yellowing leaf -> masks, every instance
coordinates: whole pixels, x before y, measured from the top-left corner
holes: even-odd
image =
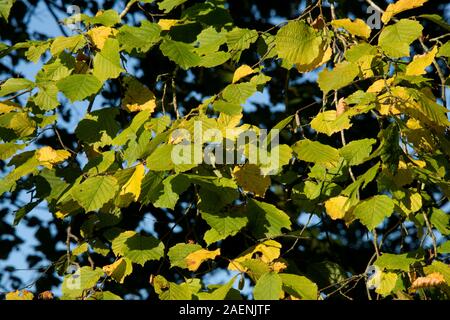
[[[250,66],[246,65],[243,65],[241,66],[235,70],[233,77],[232,83],[236,83],[237,82],[241,79],[255,72]]]
[[[362,37],[366,39],[370,37],[371,30],[369,26],[362,20],[360,19],[356,19],[353,21],[347,18],[345,19],[333,20],[331,23],[334,27],[343,28],[353,35]]]
[[[426,73],[426,68],[433,63],[433,61],[436,55],[438,50],[437,46],[435,46],[432,50],[424,54],[414,56],[413,60],[406,68],[406,75],[422,75]]]
[[[115,29],[110,27],[101,26],[90,29],[87,33],[87,34],[91,40],[94,45],[99,49],[103,49],[106,39],[112,36],[115,36],[118,32],[119,31]]]
[[[0,104],[0,114],[8,113],[12,111],[18,111],[20,107],[21,106],[13,102],[7,101],[1,101]]]
[[[7,293],[5,297],[6,300],[32,300],[34,297],[33,293],[27,290],[18,290],[16,291]]]
[[[245,192],[251,192],[260,197],[264,197],[266,191],[271,184],[271,180],[269,176],[262,175],[260,168],[254,164],[245,164],[243,167],[236,166],[233,171],[233,175],[238,185],[242,187]]]
[[[311,121],[311,128],[318,132],[326,134],[330,136],[335,133],[345,129],[349,129],[351,126],[350,120],[347,115],[342,115],[338,116],[338,112],[342,110],[336,111],[332,110],[328,110],[320,113]]]
[[[36,152],[36,156],[41,165],[43,165],[48,168],[50,169],[54,166],[53,165],[63,161],[68,158],[70,155],[69,151],[63,150],[55,150],[52,148],[48,146],[47,146],[40,149]]]
[[[126,198],[127,202],[129,201],[130,202],[135,201],[139,198],[141,191],[141,186],[145,173],[145,168],[143,164],[138,164],[135,168],[135,170],[128,181],[123,185],[120,191],[120,196]]]
[[[228,266],[228,270],[234,270],[244,272],[248,269],[241,264],[247,260],[251,259],[256,252],[258,255],[260,260],[265,263],[269,263],[280,257],[281,244],[273,240],[268,240],[250,248],[243,253],[238,257],[230,262]]]
[[[395,273],[387,272],[380,272],[380,276],[378,286],[376,287],[375,292],[384,296],[389,295],[394,289],[395,288],[398,277],[399,276]]]
[[[127,88],[125,95],[122,101],[122,108],[130,112],[133,112],[145,110],[149,110],[153,112],[156,106],[156,100],[154,94],[145,86],[136,79],[131,77],[127,77],[124,81]]]
[[[349,209],[350,207],[350,202],[348,197],[342,196],[338,196],[328,199],[325,203],[325,208],[328,215],[334,220],[340,219],[344,219],[345,215]]]
[[[194,271],[196,271],[204,261],[208,260],[213,259],[219,255],[220,255],[220,249],[214,250],[215,251],[210,251],[206,249],[201,249],[196,251],[189,254],[185,259],[187,265],[189,270]]]
[[[328,46],[326,49],[321,47],[319,51],[319,54],[317,58],[310,63],[308,64],[296,64],[296,67],[299,72],[308,72],[313,70],[319,67],[329,61],[332,55],[332,48]]]
[[[422,6],[424,3],[428,1],[429,0],[400,0],[393,4],[389,4],[382,16],[382,22],[386,24],[390,21],[393,16],[404,11]]]
[[[127,276],[132,273],[133,269],[131,261],[125,258],[120,258],[120,259],[114,262],[113,264],[107,265],[102,268],[106,275],[111,277],[118,282],[122,284]]]
[[[160,19],[158,22],[158,24],[161,28],[161,30],[169,30],[175,25],[179,22],[179,20],[173,19]]]

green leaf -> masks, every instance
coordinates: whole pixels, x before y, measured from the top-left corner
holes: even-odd
[[[159,196],[154,200],[153,205],[158,208],[163,208],[174,209],[178,201],[180,194],[184,192],[189,186],[189,182],[184,176],[180,175],[171,175],[165,179],[162,183],[163,188],[158,194]]]
[[[318,163],[321,164],[334,166],[339,160],[340,156],[338,150],[330,146],[322,144],[319,142],[306,139],[298,142],[292,146],[293,151],[297,154],[298,159],[308,162]]]
[[[194,52],[194,47],[186,43],[165,39],[164,39],[160,46],[162,53],[172,61],[179,65],[182,68],[186,70],[192,67],[198,66],[201,61],[201,57]]]
[[[435,208],[432,208],[430,219],[431,224],[436,227],[437,230],[443,235],[449,235],[450,233],[450,216],[443,211],[443,210]]]
[[[268,203],[258,201],[253,199],[249,199],[248,204],[249,223],[248,227],[255,236],[259,238],[266,237],[272,237],[277,236],[283,234],[283,229],[291,230],[291,224],[290,217],[284,212],[279,209],[273,205]]]
[[[212,26],[202,30],[199,35],[198,33],[197,40],[199,47],[195,49],[198,54],[203,55],[213,53],[219,51],[219,47],[226,42],[227,38],[225,32],[219,32]]]
[[[23,78],[11,78],[7,80],[0,86],[0,97],[8,95],[19,91],[31,89],[34,85],[35,84],[31,81]]]
[[[34,103],[42,109],[47,111],[52,110],[59,106],[59,102],[57,98],[58,93],[58,89],[55,82],[49,82],[39,83],[38,85],[39,91],[36,96],[33,97]]]
[[[447,41],[446,43],[441,46],[438,52],[437,56],[440,57],[444,56],[445,57],[450,57],[450,41]]]
[[[228,85],[222,92],[222,97],[230,103],[239,104],[245,103],[247,99],[251,97],[256,91],[256,85],[249,82],[242,82],[244,83],[232,84]]]
[[[92,95],[96,93],[100,90],[102,86],[102,82],[92,75],[86,74],[75,74],[61,80],[57,82],[57,86],[59,90],[63,92],[70,100],[72,102],[83,100],[87,97]]]
[[[115,118],[120,111],[116,108],[104,108],[92,112],[86,115],[85,119],[81,120],[75,130],[76,136],[82,141],[97,147],[101,147],[112,144],[113,140],[120,128]]]
[[[232,289],[232,287],[237,277],[233,277],[227,284],[219,286],[218,288],[211,292],[201,292],[197,295],[200,301],[201,300],[225,300]]]
[[[395,58],[399,58],[410,55],[410,44],[420,36],[422,32],[423,28],[418,21],[415,21],[406,19],[402,19],[393,25],[387,26],[383,29],[379,37],[378,43],[385,53],[391,57]]]
[[[309,26],[303,21],[290,21],[287,25],[283,26],[278,32],[275,40],[276,48],[279,58],[286,60],[288,64],[292,65],[294,64],[307,65],[313,62],[319,55],[322,44],[322,38],[313,28]]]
[[[8,143],[4,143],[0,144],[0,160],[5,160],[9,158],[25,147],[25,145],[22,145],[10,142],[6,142]]]
[[[85,37],[81,34],[77,34],[79,35],[69,36],[70,37],[61,36],[54,38],[50,48],[50,51],[53,56],[57,56],[58,55],[62,52],[67,49],[72,53],[77,51],[77,50],[82,48],[85,44],[86,42]]]
[[[254,288],[253,295],[256,300],[279,300],[282,293],[282,279],[278,273],[272,272],[264,274],[260,277],[256,284]]]
[[[344,114],[337,116],[336,110],[330,110],[319,113],[310,123],[312,129],[318,132],[326,134],[330,136],[335,133],[345,129],[349,129],[351,126],[350,120],[348,116]]]
[[[173,144],[162,144],[156,148],[156,150],[147,157],[146,162],[149,169],[153,171],[165,171],[174,169],[174,164],[172,161],[172,156]]]
[[[231,58],[231,57],[230,53],[222,51],[220,51],[216,52],[210,53],[204,56],[200,57],[200,61],[198,65],[198,66],[203,67],[210,68],[218,66],[223,64]]]
[[[122,49],[130,53],[134,50],[139,53],[144,53],[150,50],[151,47],[160,41],[161,37],[160,38],[161,27],[156,23],[152,23],[148,21],[143,20],[140,27],[136,27],[127,25],[122,26],[119,30],[117,37]]]
[[[359,69],[357,65],[353,63],[349,62],[341,62],[335,66],[333,70],[325,69],[320,72],[318,76],[318,84],[322,91],[326,94],[330,91],[334,90],[338,90],[350,84],[355,78],[359,73]]]
[[[385,195],[377,195],[369,199],[361,202],[355,207],[353,212],[354,216],[360,219],[360,220],[370,231],[376,228],[384,219],[388,217],[393,213],[394,207],[394,203],[391,198]]]
[[[240,104],[232,103],[226,101],[220,100],[218,100],[213,103],[213,109],[217,112],[221,112],[230,115],[237,115],[241,113],[242,111],[242,107]]]
[[[121,65],[119,51],[119,43],[117,39],[107,38],[101,51],[95,55],[93,63],[94,63],[93,74],[95,77],[101,81],[104,81],[111,78],[117,78],[120,74],[120,73],[125,71]]]
[[[318,296],[318,288],[316,284],[311,281],[306,277],[293,274],[287,274],[281,273],[283,274],[279,274],[283,284],[283,290],[287,293],[301,299],[308,300],[317,300]]]
[[[229,31],[226,35],[226,39],[229,52],[239,52],[248,49],[252,43],[256,42],[258,38],[258,34],[256,30],[243,29],[236,27]]]
[[[63,281],[62,286],[63,299],[74,299],[79,297],[83,294],[84,290],[89,289],[95,286],[99,280],[105,273],[99,268],[92,269],[92,268],[88,266],[84,266],[76,271],[74,274],[66,276]]]
[[[109,10],[102,11],[98,11],[95,17],[90,18],[86,21],[92,24],[99,24],[108,27],[114,26],[116,24],[120,23],[121,18],[120,17],[117,11],[112,9],[107,9]]]
[[[450,26],[444,19],[444,18],[437,14],[422,14],[424,15],[419,15],[419,18],[423,18],[433,22],[434,23],[435,23],[441,27],[448,31],[450,31]]]
[[[8,18],[12,7],[15,2],[15,0],[0,0],[0,18],[2,18],[7,22],[8,22]]]
[[[112,240],[112,250],[116,256],[122,256],[129,259],[133,262],[143,266],[147,261],[158,260],[164,256],[164,243],[153,237],[140,235],[133,231],[126,231],[121,233]]]
[[[202,211],[201,214],[202,217],[214,231],[210,231],[208,236],[205,235],[205,240],[208,245],[212,243],[212,242],[206,240],[207,239],[212,240],[210,236],[214,235],[214,242],[224,239],[230,236],[236,235],[240,230],[246,226],[248,222],[248,218],[243,211],[238,210],[234,210],[229,212],[219,213],[209,213]]]
[[[26,57],[28,60],[32,62],[37,63],[41,57],[48,49],[50,45],[49,43],[45,42],[45,43],[38,45],[31,46],[27,51],[26,53]]]
[[[179,285],[168,281],[163,277],[159,275],[154,278],[153,284],[155,291],[159,296],[160,300],[191,300],[192,296],[192,293],[188,284],[184,283]]]
[[[372,150],[372,145],[377,141],[374,139],[364,139],[352,141],[343,147],[339,151],[340,155],[346,160],[348,164],[352,166],[354,165],[358,165],[364,162],[365,160],[370,154]]]
[[[36,124],[33,120],[29,118],[28,114],[25,112],[11,112],[0,116],[0,127],[9,129],[13,131],[18,137],[26,137],[34,133],[36,129]]]
[[[164,11],[166,13],[170,12],[172,10],[176,7],[186,2],[188,0],[164,0],[158,4],[159,9]]]
[[[179,243],[169,249],[168,256],[170,260],[171,267],[178,267],[187,269],[188,267],[185,259],[189,254],[199,250],[203,248],[200,245],[196,244],[189,244]]]
[[[19,165],[20,164],[16,164],[16,168],[10,172],[7,176],[0,179],[0,197],[5,192],[9,192],[14,187],[17,180],[28,175],[36,172],[39,162],[36,157],[32,156]],[[11,161],[9,165],[12,165]]]
[[[414,258],[408,257],[409,253],[401,254],[394,254],[384,253],[378,257],[374,264],[375,265],[382,269],[393,270],[399,270],[409,272],[410,268],[410,265],[414,264],[417,260]]]
[[[95,177],[91,177],[87,179],[82,183],[78,185],[71,189],[72,197],[87,211],[85,212],[94,211],[100,209],[103,205],[109,201],[114,198],[119,189],[116,178],[109,176],[97,176]]]

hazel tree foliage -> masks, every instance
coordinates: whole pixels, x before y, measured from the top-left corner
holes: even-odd
[[[145,279],[144,287],[161,300],[186,299],[214,300],[241,299],[243,286],[250,283],[253,299],[331,299],[335,297],[367,299],[449,299],[450,268],[448,264],[450,216],[443,208],[450,194],[449,164],[450,148],[445,88],[448,83],[450,51],[449,26],[441,16],[419,13],[426,0],[398,1],[379,10],[381,29],[371,29],[364,17],[351,19],[317,0],[294,18],[264,30],[236,26],[224,0],[191,1],[187,0],[130,1],[122,12],[101,9],[94,15],[79,13],[64,20],[64,24],[74,26],[70,35],[0,45],[0,58],[20,54],[31,62],[45,61],[33,79],[12,76],[0,84],[0,158],[8,167],[0,182],[0,196],[5,201],[27,192],[30,200],[15,211],[14,225],[22,223],[33,209],[44,204],[56,223],[66,229],[65,250],[53,258],[47,272],[63,276],[60,299],[121,299],[131,292],[137,276]],[[280,160],[271,168],[259,157],[251,164],[253,141],[246,141],[242,153],[243,161],[233,163],[188,161],[180,163],[173,160],[174,150],[181,145],[202,151],[224,142],[208,136],[198,145],[196,126],[199,122],[204,130],[215,129],[234,144],[248,130],[270,129],[266,141],[280,130],[281,144],[268,143],[270,153]],[[278,87],[288,104],[296,108],[269,128],[243,115],[247,100],[259,92],[264,92],[278,72],[286,75],[286,83]],[[205,89],[209,82],[198,77],[192,87],[201,97],[201,103],[186,108],[186,101],[180,101],[176,75],[212,71],[222,78],[222,86],[215,93]],[[338,249],[328,259],[305,266],[303,251],[319,255],[339,245],[351,247],[361,242],[369,243],[362,265],[342,266]],[[318,76],[313,85],[321,94],[311,105],[301,105],[288,96],[292,79],[307,74]],[[60,133],[64,107],[77,108],[83,103],[88,109],[77,124],[71,141]],[[149,54],[156,58],[140,68],[157,68],[162,64],[171,66],[171,72],[161,72],[153,82],[144,82],[132,60]],[[147,213],[158,215],[164,228],[151,233],[128,222]],[[6,294],[6,299],[53,299],[52,285],[45,292],[15,291]],[[220,269],[231,272],[225,282],[205,286],[204,275]],[[94,109],[95,101],[113,86],[117,94],[111,103]],[[6,21],[15,1],[0,1],[0,17]],[[146,16],[138,23],[131,23],[126,17],[139,6]],[[441,34],[431,39],[423,28],[431,23]],[[316,112],[308,118],[304,111],[314,105]],[[336,235],[350,235],[343,244]],[[375,132],[365,130],[365,126],[375,126]],[[53,140],[41,139],[51,133]],[[186,136],[173,135],[181,130]],[[182,228],[184,237],[176,236]]]

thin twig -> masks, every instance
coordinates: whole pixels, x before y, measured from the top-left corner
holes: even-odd
[[[44,1],[44,2],[47,7],[47,8],[52,16],[56,22],[59,28],[63,35],[67,37],[68,35],[67,33],[61,24],[57,16],[52,7],[52,4],[47,0]]]
[[[435,235],[433,231],[427,215],[424,211],[423,213],[423,215],[427,228],[428,228],[428,232],[432,240],[433,246],[433,253],[432,258],[436,256],[437,254],[437,241]]]
[[[176,85],[175,80],[176,74],[178,70],[178,66],[175,70],[171,79],[172,95],[172,102],[176,115],[177,120],[180,116],[178,108],[176,92]]]
[[[384,13],[385,11],[382,9],[371,0],[366,0],[367,3],[376,10],[380,12],[380,13]]]
[[[128,13],[131,8],[137,1],[135,0],[130,0],[124,9],[120,14],[119,17],[121,18],[119,19],[123,19],[126,14]]]

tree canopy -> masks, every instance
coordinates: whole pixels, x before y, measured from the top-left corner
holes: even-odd
[[[448,299],[450,295],[450,215],[450,146],[446,88],[449,82],[450,27],[444,15],[447,4],[424,0],[372,1],[286,1],[166,0],[94,1],[0,1],[0,107],[0,260],[0,289],[6,299],[160,299],[164,300],[285,299]],[[29,268],[38,270],[38,279],[26,284],[9,258],[27,239],[16,229],[21,225],[35,230],[35,242],[26,258]],[[41,5],[59,22],[61,34],[55,38],[29,29],[29,19]],[[16,73],[16,67],[26,62],[41,66],[32,78]]]

